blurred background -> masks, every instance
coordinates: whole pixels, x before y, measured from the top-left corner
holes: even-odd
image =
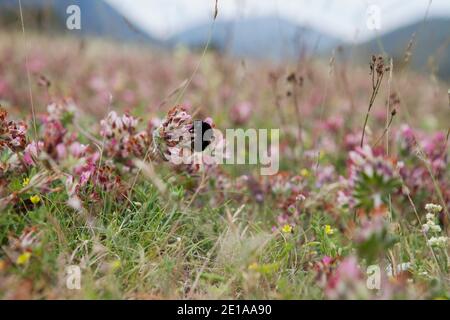
[[[132,42],[168,50],[181,46],[201,51],[211,36],[209,49],[241,58],[254,58],[279,62],[307,55],[329,59],[333,51],[338,49],[342,57],[357,62],[367,62],[367,55],[375,51],[385,53],[398,60],[403,59],[409,48],[415,46],[411,61],[412,67],[421,72],[432,73],[443,79],[450,80],[450,0],[381,0],[377,1],[359,0],[218,0],[218,16],[213,26],[215,0],[21,0],[27,30],[40,31],[47,33],[65,33],[75,36],[108,38],[125,43]],[[0,16],[1,28],[20,28],[19,0],[0,0]],[[81,8],[81,30],[68,30],[66,26],[67,15],[66,10],[73,3]]]

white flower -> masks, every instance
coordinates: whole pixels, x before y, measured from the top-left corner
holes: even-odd
[[[441,232],[441,227],[438,225],[434,225],[431,227],[431,231],[434,232],[438,233]]]
[[[428,244],[433,247],[445,247],[447,243],[448,239],[447,237],[442,236],[440,237],[432,237],[428,240]]]
[[[426,215],[426,219],[429,220],[434,220],[435,217],[433,213],[427,213]]]
[[[425,209],[429,212],[436,213],[438,213],[442,211],[442,206],[430,203],[425,205]]]
[[[428,220],[426,224],[430,227],[434,226],[435,224],[435,222],[431,220],[429,220],[429,222]]]
[[[428,245],[433,246],[437,246],[438,238],[436,237],[432,237],[427,241]]]
[[[431,230],[433,232],[438,233],[442,231],[441,227],[438,225],[432,220],[428,220],[426,224],[422,225],[422,231],[426,233]]]

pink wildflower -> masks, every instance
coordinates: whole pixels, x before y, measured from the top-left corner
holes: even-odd
[[[239,125],[240,125],[244,124],[248,122],[252,114],[252,109],[253,109],[252,105],[248,102],[241,102],[232,107],[230,111],[230,117],[233,123]]]

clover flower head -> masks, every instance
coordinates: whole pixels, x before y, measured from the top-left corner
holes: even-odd
[[[215,142],[214,147],[210,149],[211,143],[203,144],[204,140],[202,138],[202,150],[196,150],[194,143],[197,134],[194,125],[194,121],[192,117],[183,106],[175,106],[168,112],[167,116],[163,119],[158,127],[153,130],[152,139],[153,147],[152,156],[160,160],[170,162],[178,170],[182,170],[190,174],[194,174],[200,171],[208,171],[217,166],[217,162],[213,154],[215,151],[224,149],[225,141],[219,137],[213,136]],[[206,130],[214,129],[214,124],[212,118],[207,118],[202,121],[201,133],[205,134]]]
[[[100,124],[101,128],[100,134],[104,137],[111,138],[116,137],[116,138],[121,136],[125,133],[134,133],[138,124],[138,119],[135,118],[127,114],[120,116],[114,111],[111,111],[105,119],[101,120]]]
[[[71,155],[76,158],[80,158],[84,156],[85,155],[88,148],[88,146],[80,143],[78,141],[74,141],[69,147],[69,150]]]
[[[39,153],[44,147],[44,142],[40,141],[37,142],[33,141],[25,147],[24,154],[24,161],[27,165],[31,165],[29,166],[35,165],[35,161],[38,157]]]
[[[77,111],[77,107],[73,101],[69,100],[63,100],[65,101],[56,102],[52,103],[47,106],[47,115],[48,113],[47,119],[50,120],[56,120],[60,121],[63,120],[64,116],[67,114],[73,114]]]
[[[18,122],[6,119],[7,115],[6,110],[0,108],[0,150],[1,152],[4,148],[8,148],[14,152],[23,151],[25,149],[27,138],[26,140],[27,126],[25,123],[20,121]]]
[[[137,132],[137,127],[139,120],[126,113],[120,116],[115,111],[111,111],[105,119],[101,120],[101,128],[100,133],[105,139],[105,150],[108,155],[115,158],[125,159],[131,156],[138,157],[144,157],[150,145],[150,138],[148,132],[144,130],[144,131]],[[84,153],[85,149],[84,145],[76,145],[71,151],[76,154]]]
[[[365,209],[367,211],[380,208],[388,203],[389,195],[399,189],[401,185],[401,181],[399,176],[396,171],[393,161],[385,156],[377,154],[368,146],[361,148],[357,148],[349,153],[349,176],[346,181],[347,196],[350,196],[352,201],[347,201],[354,204],[354,206]]]
[[[190,148],[193,124],[192,116],[188,114],[185,108],[181,106],[176,106],[168,112],[167,116],[158,127],[154,130],[153,135],[154,152],[160,155],[165,160],[169,160],[174,156],[183,156],[183,149]]]

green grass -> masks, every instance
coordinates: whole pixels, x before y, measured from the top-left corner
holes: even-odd
[[[370,91],[369,70],[336,61],[332,71],[326,62],[308,58],[296,64],[285,63],[280,68],[269,63],[251,62],[244,64],[208,51],[182,100],[192,104],[198,118],[212,117],[218,128],[281,128],[280,175],[261,178],[257,167],[224,165],[204,176],[174,169],[163,163],[154,163],[154,173],[122,170],[126,161],[102,154],[102,163],[113,161],[124,188],[118,197],[118,190],[106,191],[97,185],[89,184],[80,191],[83,209],[78,211],[69,206],[64,174],[73,174],[74,157],[40,159],[35,166],[20,168],[2,167],[13,154],[0,148],[0,298],[59,299],[314,299],[334,298],[355,299],[421,299],[450,298],[448,243],[440,248],[430,248],[421,229],[426,220],[425,203],[441,204],[443,209],[436,221],[442,228],[441,236],[448,235],[449,172],[448,147],[437,158],[443,162],[442,171],[432,168],[418,145],[408,149],[401,137],[403,125],[410,125],[418,141],[427,145],[431,151],[440,150],[438,143],[430,143],[435,134],[448,130],[447,85],[407,71],[395,75],[390,92],[383,81],[370,115],[365,140],[371,146],[385,130],[386,98],[394,90],[402,99],[389,133],[389,152],[382,142],[371,169],[402,163],[409,172],[401,178],[393,174],[369,176],[361,173],[357,185],[348,187],[351,180],[350,152],[359,142]],[[199,57],[184,51],[158,54],[144,48],[124,48],[118,45],[90,42],[84,47],[72,39],[51,39],[31,34],[29,58],[42,59],[44,67],[32,77],[32,90],[39,115],[50,101],[69,96],[76,97],[81,131],[67,118],[62,119],[69,133],[76,133],[78,141],[100,151],[88,135],[101,140],[99,122],[112,109],[121,115],[126,109],[135,117],[140,117],[139,130],[144,130],[152,118],[165,117],[176,96],[166,96],[192,75]],[[2,104],[11,119],[24,119],[30,124],[28,87],[22,64],[26,49],[14,34],[3,35],[6,41],[0,44],[0,60],[9,86]],[[303,139],[297,137],[298,125],[292,93],[292,84],[285,79],[292,71],[305,78],[298,97]],[[245,124],[232,123],[232,106],[248,100],[255,109]],[[377,264],[383,273],[380,291],[367,289],[367,266]],[[37,237],[27,255],[13,243],[28,228],[35,228]],[[80,266],[82,273],[80,290],[68,290],[66,268],[72,265]],[[32,186],[24,192],[23,179],[39,176],[52,177],[51,182]],[[110,107],[96,87],[97,82],[109,84],[114,100]],[[385,273],[386,266],[410,263],[408,271],[390,277]],[[353,207],[339,204],[339,191],[349,193],[359,204]],[[41,71],[54,83],[47,91],[36,84]],[[344,72],[351,81],[345,89],[340,77]],[[42,201],[33,205],[28,198],[37,194]],[[44,126],[38,125],[39,138],[45,140]],[[136,95],[131,103],[122,97],[130,92]],[[383,217],[381,230],[375,229],[378,215]],[[351,258],[356,259],[359,270],[352,269]],[[29,125],[28,142],[35,138]],[[5,201],[11,195],[17,195],[16,201]],[[305,195],[304,201],[295,199],[300,193]],[[230,184],[221,188],[220,179]],[[377,194],[382,204],[374,205]],[[368,221],[370,232],[364,235]],[[162,181],[163,189],[154,181]]]

